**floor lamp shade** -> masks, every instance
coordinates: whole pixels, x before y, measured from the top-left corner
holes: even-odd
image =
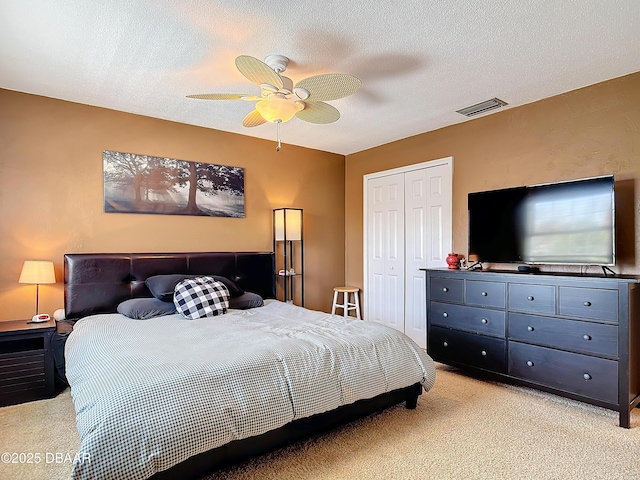
[[[286,240],[289,241],[297,241],[302,239],[302,209],[283,208],[274,210],[274,220],[275,240],[280,241]]]
[[[31,261],[27,260],[24,263],[18,282],[26,284],[36,284],[36,316],[38,312],[39,284],[52,284],[56,283],[53,261]]]

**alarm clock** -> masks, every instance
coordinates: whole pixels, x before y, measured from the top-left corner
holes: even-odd
[[[50,316],[47,314],[37,314],[39,315],[34,315],[31,320],[32,323],[41,323],[46,322],[50,320]]]

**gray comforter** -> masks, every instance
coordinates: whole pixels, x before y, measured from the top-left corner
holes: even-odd
[[[67,340],[65,355],[81,443],[72,474],[75,479],[116,478],[143,479],[197,454],[235,440],[261,434],[292,421],[419,382],[429,391],[435,381],[435,367],[430,357],[404,334],[379,324],[335,316],[269,300],[264,307],[228,313],[218,317],[188,320],[176,314],[147,320],[133,320],[118,314],[96,315],[80,320]]]

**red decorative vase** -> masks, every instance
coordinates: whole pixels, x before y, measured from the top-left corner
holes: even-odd
[[[446,258],[446,263],[448,264],[448,268],[451,269],[458,269],[459,267],[459,261],[458,257],[456,253],[449,253],[447,257]]]

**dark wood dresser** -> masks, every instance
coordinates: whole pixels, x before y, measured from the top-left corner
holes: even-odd
[[[55,322],[51,320],[47,322],[35,324],[26,322],[29,320],[0,321],[0,407],[45,398],[53,397],[55,393],[54,380],[54,366],[53,353],[51,347],[51,338],[56,329]]]
[[[435,361],[488,373],[491,377],[534,388],[618,411],[620,426],[630,428],[630,411],[640,402],[640,279],[631,277],[539,274],[445,269],[427,269],[427,351]]]

